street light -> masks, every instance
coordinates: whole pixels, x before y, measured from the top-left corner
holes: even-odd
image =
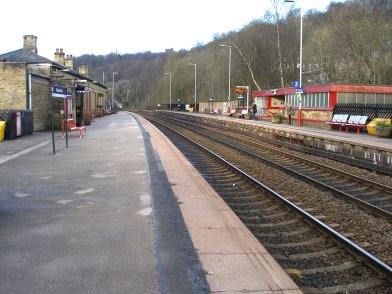
[[[300,58],[299,71],[300,69],[299,78],[299,88],[302,89],[302,59],[303,35],[303,16],[301,7],[299,8],[300,10]],[[302,101],[301,97],[302,95],[303,94],[299,93],[299,97],[298,120],[298,125],[301,126],[302,124]],[[296,1],[292,0],[285,0],[284,2],[290,3],[294,3]]]
[[[197,105],[196,103],[197,99],[196,96],[197,98],[196,89],[196,81],[197,71],[196,67],[197,68],[196,64],[192,63],[190,63],[188,64],[194,66],[194,74],[195,78],[194,85],[194,92],[195,104],[194,108],[195,106],[195,113],[197,109]]]
[[[111,110],[113,110],[114,96],[114,84],[115,86],[114,77],[117,73],[118,74],[117,72],[113,72],[112,83],[112,97],[111,106]]]
[[[228,78],[228,101],[230,102],[231,98],[230,100],[231,94],[231,51],[232,53],[231,49],[231,45],[229,45],[221,44],[220,47],[229,47],[229,61]]]
[[[172,74],[170,73],[166,73],[164,74],[169,75],[169,98],[170,96],[169,100],[170,98],[169,106],[169,110],[171,110],[171,106],[172,94],[172,89],[171,91],[172,85]]]

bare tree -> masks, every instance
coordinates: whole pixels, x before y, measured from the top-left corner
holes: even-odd
[[[274,18],[276,27],[277,43],[278,58],[280,77],[280,85],[283,89],[284,85],[285,87],[284,80],[283,65],[281,48],[280,37],[280,33],[279,24],[281,20],[280,14],[281,8],[281,0],[270,0],[274,10]]]
[[[260,92],[261,89],[255,78],[254,74],[251,67],[250,60],[248,61],[245,57],[243,53],[236,43],[233,40],[232,43],[233,45],[239,53],[246,65],[248,69],[252,79],[253,83],[257,88]]]

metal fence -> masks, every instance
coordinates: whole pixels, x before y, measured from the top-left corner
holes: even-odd
[[[368,116],[368,122],[376,118],[381,118],[392,119],[392,104],[363,104],[357,103],[359,104],[337,104],[334,108],[333,114],[340,114],[357,115]]]

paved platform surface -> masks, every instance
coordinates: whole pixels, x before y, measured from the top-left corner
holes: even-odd
[[[212,115],[200,113],[196,113],[182,112],[182,114],[192,115],[231,121],[238,121],[236,122],[252,125],[260,125],[290,132],[300,134],[323,138],[333,139],[333,140],[350,143],[355,143],[360,146],[367,146],[379,148],[383,150],[392,151],[392,138],[384,138],[364,133],[357,134],[356,132],[348,132],[336,130],[331,130],[324,128],[311,127],[307,126],[303,126],[299,127],[295,121],[291,126],[285,123],[279,124],[272,123],[268,121],[262,120],[248,120],[236,118],[229,117],[222,115]]]
[[[39,133],[0,143],[0,293],[300,293],[297,287],[233,213],[190,164],[166,138],[145,120],[121,111],[115,115],[99,118],[89,127],[87,136],[80,139],[77,135],[70,136],[68,149],[59,133],[55,134],[55,156],[53,150],[51,133]]]
[[[168,180],[152,147],[148,135],[138,123],[127,112],[98,119],[88,130],[87,136],[80,139],[75,135],[69,138],[69,148],[65,148],[65,140],[56,132],[56,155],[53,155],[51,133],[39,133],[0,143],[0,293],[209,293],[209,288],[199,261]]]
[[[115,115],[99,118],[89,127],[87,136],[81,139],[76,135],[69,137],[69,148],[65,148],[65,140],[56,132],[55,156],[50,133],[39,133],[0,143],[0,293],[301,293],[296,286],[222,200],[172,144],[158,131],[141,117],[121,112]],[[270,124],[275,127],[316,136],[333,136],[337,139],[355,141],[359,144],[375,145],[391,149],[390,139],[313,128]],[[250,124],[269,124],[261,121],[245,121]]]

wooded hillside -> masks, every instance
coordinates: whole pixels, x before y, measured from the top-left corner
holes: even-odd
[[[164,53],[112,54],[102,56],[84,55],[75,59],[75,66],[85,63],[89,66],[90,78],[102,82],[105,74],[105,85],[112,88],[112,73],[116,72],[115,96],[127,107],[141,109],[169,103],[169,72],[172,79],[172,103],[177,103],[177,98],[183,103],[194,103],[194,67],[189,64],[197,64],[197,101],[207,101],[212,96],[217,101],[225,101],[228,96],[229,53],[231,48],[231,89],[237,85],[247,85],[252,90],[270,89],[290,86],[293,80],[299,80],[300,32],[300,10],[281,0],[270,0],[274,7],[273,11],[268,11],[262,19],[254,21],[237,32],[228,32],[215,36],[212,42],[187,50],[176,51],[168,50]],[[392,85],[392,1],[376,0],[351,0],[344,3],[331,3],[326,12],[311,11],[303,16],[303,72],[302,81],[303,85],[328,83],[370,84],[385,85]],[[233,92],[230,99],[234,98]]]

